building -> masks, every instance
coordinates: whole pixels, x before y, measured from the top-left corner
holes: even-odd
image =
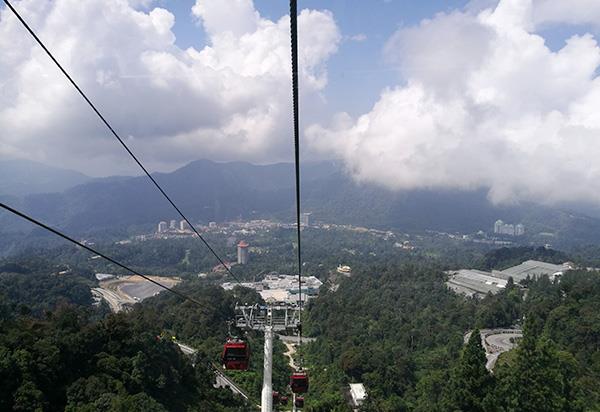
[[[497,220],[494,224],[494,234],[500,234],[512,236],[521,236],[525,234],[525,226],[520,223],[516,225],[503,222],[502,220]]]
[[[349,392],[351,400],[351,406],[354,408],[359,408],[364,402],[367,396],[366,389],[362,383],[354,383],[349,385],[350,389]],[[352,409],[356,411],[359,409]]]
[[[347,276],[351,276],[351,267],[346,265],[339,265],[336,270],[337,272],[338,273]]]
[[[185,220],[181,220],[179,224],[179,227],[181,231],[190,231],[192,230],[190,225]]]
[[[494,225],[494,233],[498,233],[497,234],[501,233],[502,229],[504,225],[504,222],[500,219],[496,221]]]
[[[532,260],[528,260],[516,266],[500,271],[493,271],[494,276],[495,276],[507,279],[511,276],[516,284],[528,278],[532,279],[536,279],[542,276],[546,276],[553,280],[561,276],[566,271],[572,269],[572,265],[568,262],[559,265],[550,263]]]
[[[177,221],[175,220],[170,220],[169,227],[170,230],[176,230],[178,225],[177,226]]]
[[[300,219],[301,226],[309,227],[311,223],[311,217],[312,213],[302,213]]]
[[[448,281],[446,283],[448,287],[458,293],[469,296],[482,297],[490,293],[495,294],[507,287],[506,286],[509,279],[511,277],[516,285],[528,278],[535,279],[545,275],[553,281],[559,279],[565,271],[573,269],[572,263],[567,262],[560,265],[538,261],[528,260],[516,266],[501,271],[497,270],[490,272],[472,269],[463,269],[445,272],[449,275]]]
[[[525,234],[525,226],[522,224],[520,223],[515,226],[515,236],[521,236]]]
[[[210,227],[208,228],[216,228],[217,226],[216,222],[212,221],[210,221],[208,226]]]
[[[161,221],[160,223],[159,221],[157,232],[160,233],[165,233],[168,229],[167,222],[163,221]]]
[[[298,303],[299,297],[298,275],[281,275],[276,273],[272,273],[265,276],[263,280],[256,282],[244,282],[240,285],[246,287],[256,290],[266,302]],[[318,296],[320,288],[323,284],[319,279],[314,276],[301,276],[301,284],[302,302]],[[224,289],[230,290],[239,284],[235,282],[226,282],[221,285]]]
[[[237,263],[243,265],[247,264],[249,259],[249,255],[248,250],[249,245],[248,243],[244,241],[240,241],[237,246]]]
[[[492,273],[473,269],[460,269],[462,270],[448,272],[450,276],[447,282],[448,287],[457,293],[472,297],[482,297],[490,293],[495,294],[506,288],[507,279],[495,277]]]

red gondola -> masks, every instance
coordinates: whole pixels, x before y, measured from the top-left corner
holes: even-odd
[[[288,401],[288,396],[281,396],[279,400],[280,404],[283,405],[287,405]]]
[[[303,408],[304,406],[304,398],[300,396],[297,396],[295,400],[295,406],[298,408]]]
[[[309,387],[309,383],[308,374],[303,371],[296,371],[291,375],[290,382],[291,391],[297,394],[306,393]]]
[[[247,370],[249,365],[250,352],[248,344],[243,340],[235,338],[228,338],[226,343],[224,345],[222,356],[222,365],[228,370]]]
[[[279,392],[275,391],[273,391],[272,396],[273,400],[273,404],[276,405],[280,400],[280,396]]]

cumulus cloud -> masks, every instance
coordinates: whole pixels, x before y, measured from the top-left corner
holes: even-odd
[[[559,11],[552,9],[559,1],[500,0],[496,6],[474,12],[470,10],[439,14],[415,26],[398,30],[389,40],[385,48],[385,56],[399,68],[404,83],[384,90],[370,112],[354,118],[344,113],[338,114],[329,126],[313,125],[306,131],[312,145],[328,155],[342,158],[356,180],[374,182],[395,190],[422,188],[489,189],[489,198],[495,202],[532,200],[550,203],[577,200],[600,202],[600,81],[596,73],[600,64],[600,49],[592,34],[575,35],[558,51],[551,51],[536,31],[541,21],[559,20]],[[571,9],[569,16],[579,15]]]
[[[23,0],[14,2],[15,6],[100,109],[145,161],[155,167],[167,166],[205,157],[221,160],[275,161],[290,157],[290,79],[289,16],[274,21],[261,17],[251,0],[212,1],[197,0],[191,12],[208,35],[206,48],[181,50],[175,43],[173,14],[145,0]],[[7,8],[1,8],[0,16],[0,154],[62,164],[92,173],[104,174],[131,171],[119,147],[44,53],[34,42]],[[326,11],[302,10],[299,16],[299,58],[301,70],[302,97],[307,104],[320,101],[320,94],[327,82],[326,61],[337,49],[341,36],[331,13]]]

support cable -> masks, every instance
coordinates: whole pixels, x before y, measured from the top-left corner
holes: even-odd
[[[300,325],[298,332],[300,346],[302,343],[302,326],[301,322],[302,302],[302,265],[301,242],[300,207],[300,164],[299,141],[299,116],[298,81],[298,56],[297,21],[297,0],[290,0],[290,27],[291,49],[292,71],[292,85],[293,125],[295,157],[295,178],[296,200],[297,248],[298,246],[298,286],[300,309],[299,315]]]
[[[151,181],[158,190],[177,212],[181,218],[185,221],[204,244],[215,257],[233,279],[239,284],[242,282],[234,275],[230,269],[221,258],[178,207],[148,171],[106,119],[58,61],[16,10],[14,9],[9,0],[4,0],[4,2],[36,41],[65,76],[104,124]]]
[[[142,274],[141,273],[90,247],[49,226],[5,204],[0,202],[0,207],[46,230],[80,247],[99,256],[123,269],[124,269],[166,290],[183,299],[191,302],[203,308],[207,308],[208,306],[199,302],[195,299],[158,282],[147,276]]]

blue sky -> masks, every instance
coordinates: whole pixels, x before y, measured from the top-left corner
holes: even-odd
[[[354,116],[369,111],[383,89],[403,82],[397,71],[382,57],[382,50],[387,39],[399,28],[413,26],[442,12],[446,13],[471,7],[481,7],[496,3],[491,0],[353,0],[300,0],[298,6],[300,10],[305,8],[331,11],[343,35],[347,37],[340,45],[338,52],[332,56],[328,63],[329,81],[324,93],[327,100],[330,113],[344,111]],[[206,36],[190,12],[195,0],[159,0],[154,6],[158,5],[167,9],[175,15],[176,19],[174,29],[178,46],[185,48],[192,46],[201,49],[205,44]],[[544,37],[549,48],[555,51],[563,47],[566,39],[573,35],[589,32],[597,34],[598,29],[590,25],[572,25],[564,24],[550,26],[537,33]],[[276,20],[290,12],[287,0],[255,0],[254,4],[263,17]],[[365,41],[352,41],[347,36],[366,35]]]
[[[369,110],[384,87],[398,83],[399,79],[397,73],[383,60],[381,52],[386,40],[400,27],[418,24],[422,19],[429,18],[440,12],[447,12],[465,7],[470,1],[464,0],[424,0],[420,1],[398,0],[299,0],[298,5],[299,10],[305,8],[331,11],[344,36],[355,36],[361,34],[366,36],[365,41],[352,41],[347,39],[342,42],[338,51],[328,62],[329,82],[324,92],[331,112],[346,111],[354,116]],[[157,4],[171,11],[176,17],[174,31],[177,37],[177,44],[183,48],[191,46],[198,48],[205,45],[205,35],[190,12],[195,0],[160,0]],[[276,20],[289,13],[289,3],[285,0],[255,0],[254,4],[263,17]]]

